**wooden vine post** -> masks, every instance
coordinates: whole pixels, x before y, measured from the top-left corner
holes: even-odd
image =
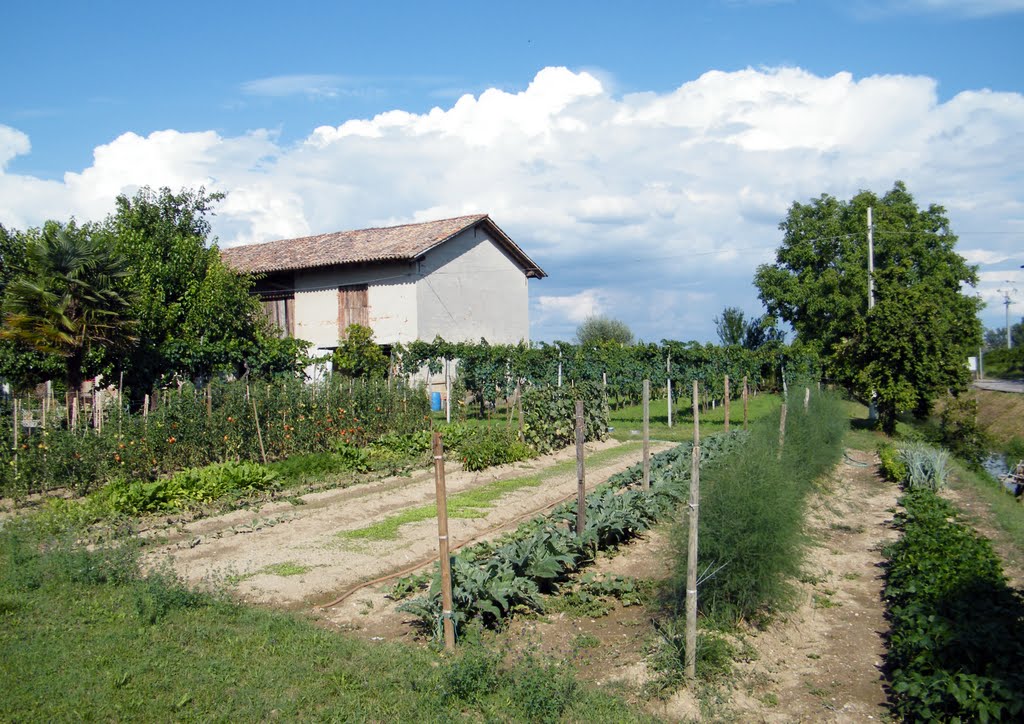
[[[808,411],[809,407],[810,391],[810,387],[805,387],[804,404],[804,409],[805,413]]]
[[[432,437],[432,446],[435,470],[436,503],[438,526],[439,559],[441,570],[442,622],[445,649],[449,652],[455,649],[455,640],[450,551],[448,535],[448,526],[443,445],[440,433],[435,431]]]
[[[724,375],[724,420],[725,418],[724,427],[724,431],[729,433],[730,425],[730,384],[729,375]]]
[[[643,490],[649,490],[650,486],[650,461],[649,438],[650,396],[650,379],[643,379],[643,386],[642,400],[643,406],[643,431],[642,454],[642,470],[643,472],[642,485]]]
[[[666,361],[667,389],[667,424],[670,429],[673,424],[673,419],[672,391],[671,368],[671,356],[669,352]]]
[[[779,436],[777,458],[781,460],[783,452],[787,411],[787,405],[785,401],[781,405],[780,421]]]
[[[575,433],[578,487],[577,496],[577,509],[576,532],[577,536],[582,535],[585,527],[586,493],[584,458],[584,407],[582,399],[575,402]]]
[[[697,609],[697,559],[698,547],[700,448],[698,395],[698,383],[695,379],[693,383],[693,393],[692,400],[694,424],[689,503],[687,571],[686,597],[685,601],[686,615],[685,644],[685,677],[691,685],[695,680]]]
[[[250,401],[252,408],[259,446],[260,447],[262,463],[265,465],[267,464],[267,459],[259,421],[257,411],[255,397],[250,395]]]
[[[13,418],[13,452],[14,474],[16,479],[18,476],[18,466],[19,452],[18,448],[19,442],[20,414],[20,400],[16,397],[13,402],[12,412]]]

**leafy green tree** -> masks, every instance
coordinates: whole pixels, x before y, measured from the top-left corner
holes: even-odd
[[[720,343],[724,346],[742,345],[747,335],[749,325],[745,320],[743,311],[736,307],[726,307],[723,311],[721,316],[713,318]]]
[[[118,248],[127,258],[133,270],[130,283],[135,294],[134,311],[139,320],[140,343],[122,363],[126,383],[138,397],[155,382],[174,375],[200,379],[219,373],[296,371],[305,347],[299,342],[281,340],[269,324],[257,299],[250,294],[253,279],[227,268],[211,235],[209,217],[224,194],[187,190],[176,193],[165,187],[156,192],[146,187],[132,197],[118,196],[115,211],[105,223]]]
[[[980,301],[961,292],[962,287],[977,284],[977,271],[953,250],[957,240],[941,205],[920,209],[901,181],[882,197],[865,190],[846,202],[825,194],[807,204],[794,203],[780,227],[784,236],[774,264],[759,266],[754,281],[769,312],[794,326],[800,342],[820,355],[828,375],[867,400],[874,389],[879,396],[880,418],[887,431],[894,429],[896,413],[907,408],[924,414],[940,390],[961,391],[968,381],[966,358],[981,344]],[[867,208],[874,211],[876,309],[867,313]]]
[[[31,236],[25,247],[25,268],[23,273],[8,282],[4,291],[2,335],[43,353],[56,355],[64,359],[64,376],[68,391],[78,391],[85,376],[86,359],[94,349],[126,348],[135,325],[130,313],[130,297],[125,296],[121,284],[129,272],[125,259],[115,251],[103,234],[92,225],[78,226],[73,221],[66,225],[51,221]]]
[[[349,377],[379,379],[387,375],[388,359],[377,344],[373,340],[373,331],[368,327],[356,323],[348,326],[333,355],[334,372]]]
[[[750,350],[757,350],[767,345],[781,345],[785,343],[786,333],[778,328],[777,321],[772,315],[765,314],[750,322],[747,327],[743,342],[743,347]]]
[[[62,359],[54,355],[39,352],[21,341],[0,336],[0,381],[9,383],[16,389],[25,389],[50,378],[62,376],[64,367]],[[26,253],[27,239],[25,234],[14,230],[9,231],[0,224],[0,307],[2,307],[5,291],[9,283],[18,276],[26,272]]]
[[[579,325],[576,332],[576,342],[581,345],[592,345],[604,342],[615,342],[622,345],[628,345],[632,343],[634,338],[632,331],[624,322],[603,316],[590,316]]]

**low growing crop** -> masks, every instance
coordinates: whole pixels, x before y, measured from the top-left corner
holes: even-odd
[[[908,721],[1018,721],[1024,714],[1024,599],[1007,585],[999,561],[989,542],[960,521],[954,508],[925,487],[910,490],[901,500],[906,512],[897,515],[896,524],[903,536],[885,550],[889,563],[884,595],[889,611],[892,632],[887,660],[896,714]]]
[[[687,493],[692,445],[685,443],[651,458],[651,487],[648,492],[639,488],[642,472],[640,464],[614,476],[587,496],[586,523],[582,536],[575,533],[576,501],[558,506],[552,513],[532,520],[500,539],[471,546],[453,557],[452,576],[456,628],[462,628],[474,620],[491,627],[498,627],[517,610],[542,610],[542,595],[556,592],[573,574],[591,563],[598,552],[627,542],[649,527],[659,518],[674,510]],[[417,615],[426,629],[436,632],[441,616],[440,575],[436,572],[429,594],[402,603],[400,609]],[[730,450],[744,437],[742,432],[708,439],[702,449],[702,460],[709,460]]]

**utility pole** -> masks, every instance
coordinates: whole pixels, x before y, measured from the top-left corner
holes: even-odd
[[[1014,288],[1010,290],[997,290],[997,292],[1003,294],[1003,303],[1005,307],[1005,319],[1006,345],[1007,349],[1011,349],[1012,345],[1011,340],[1011,333],[1009,309],[1011,304],[1015,302],[1010,298],[1011,293],[1016,293],[1018,290]]]
[[[873,220],[872,213],[873,209],[869,206],[867,210],[867,232],[868,254],[868,310],[874,309],[874,285],[873,238]],[[878,416],[875,400],[876,393],[872,389],[868,413],[868,419],[872,421],[876,420]]]
[[[873,252],[873,230],[872,207],[868,207],[867,212],[867,232],[868,254],[868,309],[871,310],[874,306],[874,282],[873,277],[874,273]]]

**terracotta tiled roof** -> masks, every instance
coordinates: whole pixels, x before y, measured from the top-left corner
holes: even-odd
[[[485,225],[492,236],[524,269],[529,277],[543,277],[547,275],[485,214],[478,214],[415,224],[337,232],[293,239],[280,240],[225,249],[221,251],[222,258],[231,267],[241,272],[260,273],[380,261],[411,261],[421,256],[432,248],[454,237],[464,230],[479,224]]]

